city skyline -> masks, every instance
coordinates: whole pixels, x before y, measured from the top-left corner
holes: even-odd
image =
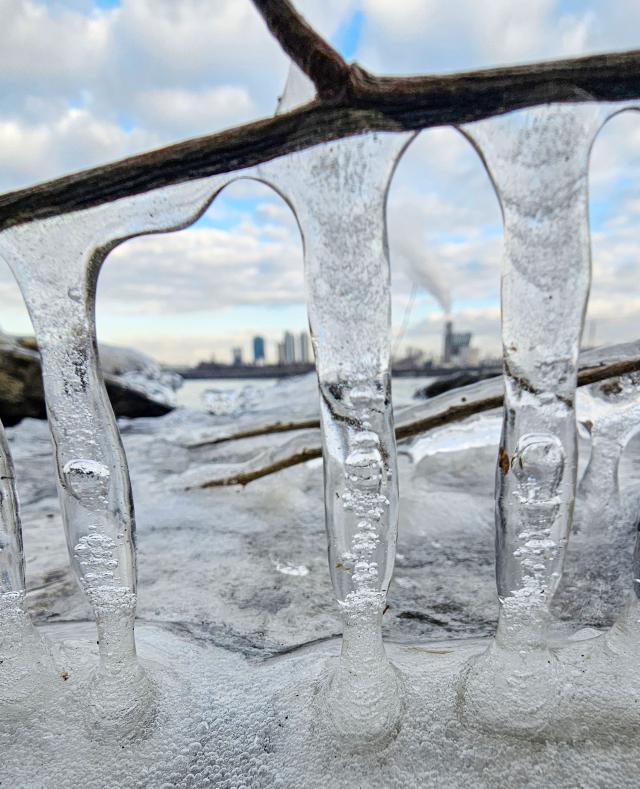
[[[261,335],[253,335],[249,352],[245,353],[245,347],[236,345],[228,349],[229,360],[223,355],[219,358],[212,354],[207,358],[197,362],[206,364],[254,366],[269,365],[285,366],[295,364],[309,364],[314,362],[310,334],[305,330],[298,332],[285,330],[281,338],[270,343]],[[400,352],[392,353],[392,362],[406,362],[413,360],[418,367],[428,363],[467,367],[473,367],[486,362],[495,363],[497,355],[482,354],[479,348],[473,344],[473,333],[468,331],[454,331],[454,325],[450,315],[446,315],[442,325],[441,344],[440,353],[430,353],[416,346],[406,345]]]
[[[298,363],[307,364],[313,362],[310,337],[308,331],[295,332],[286,329],[280,339],[269,340],[262,335],[253,334],[249,346],[235,344],[228,349],[228,360],[224,353],[219,357],[213,353],[197,362],[209,362],[221,364],[242,364],[246,365],[275,364],[284,365]]]

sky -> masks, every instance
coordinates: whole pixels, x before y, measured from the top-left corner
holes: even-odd
[[[213,132],[273,114],[287,75],[288,62],[248,0],[0,0],[0,193],[187,138]],[[230,362],[232,346],[241,345],[248,357],[252,336],[264,334],[271,359],[284,330],[302,331],[306,326],[301,239],[292,213],[282,200],[265,186],[244,180],[226,188],[199,222],[181,232],[130,240],[110,254],[100,276],[97,308],[99,341],[136,347],[169,364],[188,364],[213,357]],[[455,328],[474,332],[474,343],[486,355],[499,355],[499,287],[502,235],[499,205],[481,162],[469,143],[453,128],[422,131],[401,160],[390,188],[388,207],[395,346],[399,355],[409,346],[439,354],[445,303],[450,302]],[[528,0],[297,0],[296,7],[348,58],[379,74],[445,72],[640,47],[640,4],[635,0]],[[598,135],[591,157],[589,178],[594,277],[584,337],[590,345],[637,339],[640,304],[640,177],[640,113],[627,112],[611,120]],[[0,329],[16,334],[31,334],[30,322],[11,274],[0,261]]]

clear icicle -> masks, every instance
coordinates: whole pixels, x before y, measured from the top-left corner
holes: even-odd
[[[315,98],[315,87],[307,75],[292,60],[290,63],[284,90],[282,95],[279,99],[277,108],[276,115],[290,111],[311,101]]]
[[[15,484],[15,474],[9,447],[3,427],[0,422],[0,594],[4,595],[15,594],[23,594],[25,590],[24,559],[21,526]]]
[[[635,698],[640,690],[637,668],[638,652],[640,648],[640,534],[638,527],[640,520],[637,497],[624,501],[620,495],[618,471],[622,453],[629,440],[640,430],[640,374],[631,374],[591,389],[600,411],[601,421],[598,427],[598,418],[593,421],[591,459],[582,481],[588,486],[586,501],[588,508],[583,522],[590,556],[601,557],[596,535],[592,531],[599,525],[615,549],[629,539],[634,530],[637,536],[631,566],[631,585],[628,578],[615,577],[610,581],[618,603],[624,600],[625,585],[629,592],[622,611],[605,639],[605,648],[599,657],[603,661],[605,670],[628,679],[622,693],[632,693]],[[629,709],[634,725],[638,722],[635,710]],[[625,562],[621,560],[620,565],[626,570]]]
[[[15,485],[15,475],[10,452],[2,424],[0,422],[0,716],[5,717],[17,711],[23,715],[26,707],[38,700],[44,689],[43,684],[53,675],[50,657],[31,621],[26,608],[24,562],[21,525]]]
[[[225,181],[215,178],[189,183],[57,218],[17,226],[0,234],[0,253],[13,270],[27,305],[41,353],[44,386],[49,422],[55,448],[59,495],[72,565],[96,615],[101,663],[89,691],[88,720],[90,726],[121,736],[137,734],[154,713],[152,687],[136,657],[134,631],[136,592],[134,514],[126,459],[98,365],[95,325],[95,292],[99,271],[106,254],[118,243],[134,235],[184,226],[198,216]]]
[[[293,207],[304,241],[308,310],[321,396],[321,418],[325,474],[325,499],[331,577],[344,621],[342,654],[338,668],[330,680],[326,694],[328,714],[346,744],[368,743],[389,735],[398,725],[401,706],[397,675],[386,658],[381,635],[381,621],[394,561],[398,513],[397,468],[391,397],[390,364],[390,283],[385,214],[387,189],[397,161],[413,134],[370,134],[319,146],[275,161],[257,169],[257,176],[275,187]],[[294,104],[311,97],[297,91]],[[294,66],[287,87],[297,84]],[[285,94],[280,108],[291,105]]]
[[[571,540],[571,549],[568,553],[560,586],[554,600],[554,613],[561,617],[599,626],[611,624],[629,589],[629,578],[631,571],[631,545],[638,521],[638,498],[632,494],[623,497],[619,484],[619,468],[622,454],[629,440],[640,428],[640,376],[635,373],[580,389],[578,395],[578,411],[581,423],[589,432],[592,441],[589,461],[578,488]]]
[[[502,331],[505,391],[504,420],[496,482],[496,569],[500,610],[496,641],[469,671],[464,691],[467,715],[493,728],[535,730],[544,724],[550,706],[559,703],[561,682],[555,660],[546,643],[550,603],[561,576],[563,555],[569,533],[575,493],[576,467],[575,394],[578,352],[590,282],[590,252],[588,218],[588,164],[591,145],[607,114],[607,107],[589,103],[574,105],[548,105],[468,125],[462,129],[481,154],[497,191],[504,216],[504,248],[502,286]]]

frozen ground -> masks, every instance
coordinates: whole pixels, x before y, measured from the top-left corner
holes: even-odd
[[[496,605],[493,571],[493,480],[498,432],[497,416],[490,414],[452,432],[425,439],[400,456],[401,518],[396,566],[383,627],[390,655],[405,677],[407,707],[398,739],[369,755],[343,752],[325,729],[317,691],[328,659],[338,654],[340,625],[327,570],[320,461],[311,461],[242,487],[185,490],[185,479],[249,457],[262,447],[287,440],[286,434],[192,448],[193,438],[215,428],[222,419],[181,409],[162,418],[124,421],[121,426],[132,477],[137,512],[139,595],[137,634],[141,653],[158,685],[158,718],[151,735],[135,743],[103,744],[87,739],[82,721],[83,681],[94,662],[95,636],[89,609],[71,577],[55,491],[51,450],[46,423],[28,420],[8,432],[16,464],[23,515],[30,604],[34,617],[54,644],[55,680],[42,710],[34,710],[19,722],[0,724],[0,782],[10,787],[311,786],[361,787],[422,786],[636,786],[637,743],[618,732],[582,732],[565,725],[566,738],[532,741],[487,736],[457,719],[456,688],[465,659],[478,652],[495,627]],[[633,545],[632,528],[608,548],[609,564],[623,574]],[[633,446],[623,466],[624,489],[629,496],[640,474]],[[578,676],[600,639],[566,653]],[[569,630],[588,623],[592,600],[581,601],[584,621],[569,623]],[[566,709],[580,717],[580,691]]]
[[[249,655],[269,656],[339,634],[340,626],[328,575],[323,509],[321,461],[312,461],[242,487],[183,490],[196,477],[204,478],[220,463],[234,463],[252,455],[266,439],[249,439],[188,450],[183,443],[215,418],[180,410],[160,419],[136,420],[121,425],[131,471],[137,516],[139,594],[138,617],[144,622],[188,630],[199,639]],[[395,574],[385,618],[385,636],[401,641],[491,634],[495,617],[495,594],[493,582],[492,501],[494,447],[473,449],[473,468],[469,469],[468,451],[425,456],[415,468],[402,455],[402,513]],[[15,459],[22,505],[31,606],[39,622],[88,620],[90,610],[71,576],[55,492],[48,434],[44,422],[26,421],[8,433]],[[290,433],[269,437],[269,444],[286,441]],[[461,479],[459,465],[471,472]]]
[[[637,787],[637,738],[614,732],[587,740],[532,741],[492,736],[460,723],[457,713],[457,681],[465,661],[484,646],[478,640],[434,645],[390,646],[389,654],[406,679],[404,723],[396,739],[366,754],[342,750],[324,724],[319,691],[327,664],[338,651],[335,640],[276,658],[257,660],[150,625],[138,627],[140,652],[159,687],[157,720],[149,736],[136,742],[104,744],[87,739],[83,722],[83,682],[94,657],[90,646],[93,632],[88,625],[47,626],[58,666],[69,678],[60,680],[46,701],[46,712],[35,709],[15,727],[5,721],[0,735],[5,783],[12,787],[68,787],[128,789],[135,787],[335,787],[349,789],[387,789],[391,787]]]

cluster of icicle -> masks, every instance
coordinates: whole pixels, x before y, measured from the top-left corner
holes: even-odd
[[[55,218],[19,225],[0,234],[0,254],[10,265],[28,307],[41,353],[46,400],[56,459],[58,487],[71,562],[96,616],[100,656],[86,705],[87,725],[95,736],[126,735],[154,724],[154,687],[137,661],[133,629],[136,603],[134,516],[126,459],[98,367],[94,313],[96,285],[102,261],[117,244],[137,235],[180,229],[195,221],[227,183],[240,177],[262,180],[280,193],[294,209],[304,241],[308,309],[320,391],[330,572],[344,624],[342,655],[321,693],[327,718],[341,740],[359,746],[382,741],[402,724],[403,679],[388,661],[381,636],[381,620],[393,568],[398,516],[398,483],[390,379],[390,278],[384,206],[393,169],[414,135],[406,132],[362,135],[312,148],[240,173],[181,184]],[[540,728],[565,679],[547,640],[551,602],[559,584],[576,492],[576,373],[579,346],[590,281],[587,175],[590,147],[604,120],[628,106],[588,102],[545,106],[471,124],[460,129],[479,152],[492,178],[503,212],[505,233],[502,293],[505,405],[496,487],[496,559],[500,610],[497,636],[485,654],[468,667],[460,689],[461,715],[469,721],[497,729],[505,724],[526,731]],[[29,702],[52,662],[27,613],[20,525],[11,460],[4,436],[0,434],[0,714]],[[591,494],[585,497],[584,525],[630,516],[616,509],[617,464],[625,442],[640,416],[637,380],[625,377],[608,390],[601,385],[588,395],[606,416],[594,415]],[[637,660],[640,613],[635,596],[607,640],[611,663]],[[310,83],[293,68],[281,111],[309,97]]]

